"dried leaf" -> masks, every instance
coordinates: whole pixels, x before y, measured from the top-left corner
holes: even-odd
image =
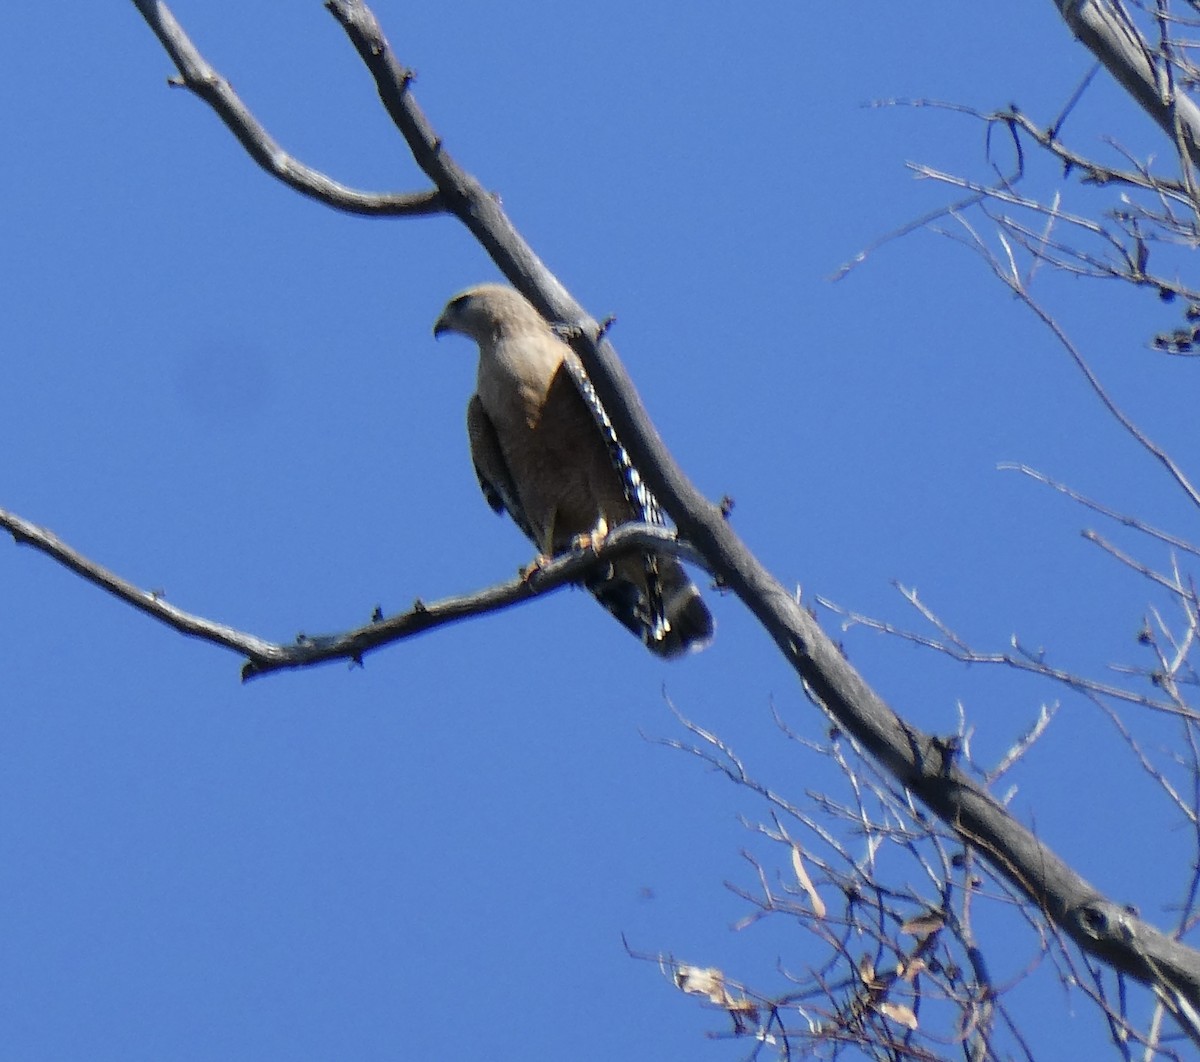
[[[907,962],[901,962],[897,964],[897,976],[903,980],[911,982],[917,976],[922,973],[927,969],[927,965],[923,959],[917,958]]]
[[[858,963],[858,973],[863,983],[869,987],[875,987],[877,984],[875,976],[875,970],[872,959],[867,955],[863,953]]]
[[[927,937],[939,931],[945,924],[944,919],[938,914],[930,912],[922,915],[916,916],[906,921],[900,928],[900,932],[919,937]]]
[[[883,1015],[911,1030],[916,1030],[918,1026],[918,1020],[913,1010],[906,1006],[886,1001],[879,1004],[877,1009]]]
[[[816,890],[805,868],[799,844],[792,843],[792,864],[799,884],[808,897],[811,908],[816,917],[823,919],[826,914],[826,907]]]
[[[758,1028],[762,1024],[758,1008],[751,1000],[744,998],[732,1000],[726,1009],[732,1019],[735,1031],[739,1034],[745,1034],[753,1028]]]
[[[746,997],[734,998],[725,986],[723,973],[718,968],[701,968],[679,963],[675,976],[676,985],[685,993],[702,995],[712,1003],[723,1008],[731,1015],[739,1032],[745,1031],[744,1016],[757,1025],[759,1019],[758,1007]]]
[[[685,993],[702,995],[718,1006],[728,1007],[734,1002],[726,989],[722,972],[716,968],[700,968],[680,963],[677,969],[675,979],[677,986]]]

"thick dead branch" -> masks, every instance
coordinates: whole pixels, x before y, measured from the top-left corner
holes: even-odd
[[[762,624],[814,697],[890,772],[1090,955],[1156,988],[1170,1001],[1176,1013],[1200,1010],[1200,954],[1170,938],[1103,895],[1067,865],[956,764],[953,748],[906,723],[866,684],[803,606],[770,574],[731,529],[721,508],[702,496],[669,455],[603,329],[567,292],[521,237],[493,197],[449,156],[413,97],[409,72],[397,61],[374,16],[361,0],[327,0],[326,6],[338,20],[374,78],[380,97],[420,166],[440,192],[444,206],[465,224],[503,273],[551,321],[565,325],[620,438],[685,539],[694,544],[715,576],[735,592]],[[142,11],[165,12],[165,5],[135,2]]]
[[[243,680],[278,671],[343,660],[361,664],[365,653],[447,624],[511,607],[583,579],[590,572],[622,554],[647,547],[697,562],[696,553],[667,530],[647,524],[625,524],[606,537],[598,549],[587,548],[556,557],[530,574],[473,593],[429,602],[416,600],[409,610],[385,618],[378,610],[370,623],[342,633],[319,635],[298,634],[293,644],[276,643],[193,614],[167,602],[161,591],[143,590],[76,551],[51,532],[0,509],[0,526],[8,530],[17,542],[39,550],[94,585],[183,634],[229,649],[247,658],[241,672]]]
[[[1185,162],[1193,167],[1200,165],[1200,110],[1185,94],[1176,91],[1166,62],[1145,39],[1118,0],[1053,0],[1071,31],[1100,61],[1171,139]]]

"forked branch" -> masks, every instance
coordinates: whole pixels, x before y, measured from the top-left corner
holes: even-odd
[[[281,148],[236,94],[229,82],[212,67],[195,47],[166,5],[155,0],[134,0],[135,4],[177,67],[180,76],[170,79],[170,84],[186,88],[208,103],[256,162],[265,170],[302,194],[348,213],[372,216],[416,216],[443,213],[445,208],[436,189],[412,193],[369,193],[347,187],[297,160]]]

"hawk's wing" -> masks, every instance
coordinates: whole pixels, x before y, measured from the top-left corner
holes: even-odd
[[[604,606],[654,652],[669,657],[688,649],[702,649],[713,637],[713,618],[680,562],[670,554],[647,552],[641,556],[641,578],[630,572],[631,578],[623,576],[618,565],[592,578],[587,585]],[[569,350],[562,361],[604,439],[614,469],[619,476],[634,519],[657,526],[667,527],[666,517],[620,441],[594,387],[576,354]]]
[[[513,478],[503,454],[497,433],[477,394],[473,394],[467,407],[467,425],[471,456],[476,474],[487,503],[497,513],[507,511],[522,532],[536,544],[536,537],[522,508]]]
[[[568,351],[563,357],[563,366],[574,383],[605,441],[613,467],[620,477],[626,498],[634,512],[635,519],[658,526],[666,526],[666,520],[661,508],[644,482],[619,439],[591,381],[574,351]]]

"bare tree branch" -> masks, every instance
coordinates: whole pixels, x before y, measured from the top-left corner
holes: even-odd
[[[956,218],[967,233],[971,244],[999,279],[1023,302],[1054,336],[1072,360],[1092,391],[1110,414],[1130,436],[1162,465],[1193,505],[1200,507],[1200,493],[1182,468],[1164,448],[1153,440],[1116,403],[1079,349],[1057,320],[1033,297],[1011,258],[1007,263],[994,254],[972,226],[962,217]],[[960,184],[959,179],[946,177],[949,183]]]
[[[170,84],[186,88],[210,105],[255,161],[266,171],[302,194],[347,213],[371,216],[416,216],[444,213],[445,208],[436,189],[408,194],[367,193],[347,187],[295,159],[279,146],[238,97],[229,83],[201,55],[166,5],[158,0],[133,0],[136,6],[178,68],[180,77],[170,79]]]
[[[1159,59],[1118,0],[1054,0],[1055,5],[1073,34],[1089,49],[1172,140],[1184,161],[1194,167],[1200,164],[1200,111],[1190,98],[1175,91],[1168,68],[1170,64]]]
[[[1000,1060],[995,1030],[1001,1023],[1021,1046],[1024,1042],[1005,1004],[1005,994],[1039,966],[1045,949],[1063,944],[1045,931],[1039,911],[1023,909],[998,875],[999,890],[987,890],[976,855],[937,820],[925,814],[906,791],[861,758],[861,749],[836,726],[824,742],[799,737],[779,721],[786,737],[807,753],[835,763],[850,797],[839,801],[824,793],[807,793],[801,807],[758,780],[728,744],[671,708],[690,738],[659,741],[695,757],[767,802],[772,823],[745,826],[788,853],[774,875],[750,852],[742,853],[754,871],[755,885],[727,884],[751,909],[737,929],[768,919],[787,918],[812,937],[812,946],[791,950],[779,970],[787,986],[779,994],[735,980],[719,969],[694,966],[670,956],[635,953],[635,957],[657,961],[666,976],[682,991],[704,996],[711,1006],[725,1010],[733,1021],[732,1035],[775,1046],[784,1059],[798,1046],[808,1055],[837,1057],[837,1047],[853,1044],[868,1058],[937,1060],[957,1058]],[[988,900],[1026,919],[1034,929],[1035,956],[1023,970],[1001,982],[992,975],[972,929],[975,906]]]
[[[1200,713],[1173,701],[1157,700],[1137,692],[1082,676],[1066,669],[1049,665],[1041,651],[1034,652],[1022,647],[1015,635],[1012,640],[1013,652],[990,652],[971,648],[961,640],[949,639],[943,641],[870,617],[846,609],[827,598],[818,596],[816,603],[844,617],[843,629],[859,626],[902,639],[939,652],[961,663],[1001,665],[1051,680],[1077,692],[1109,698],[1170,715],[1200,722]],[[918,598],[915,591],[897,585],[902,595],[927,619],[939,626],[939,621]]]
[[[840,279],[883,245],[947,217],[960,218],[976,207],[996,224],[1009,258],[1017,245],[1029,256],[1030,264],[1023,277],[1012,260],[1007,265],[1026,287],[1043,264],[1079,276],[1118,281],[1153,290],[1165,302],[1177,297],[1188,300],[1188,325],[1173,334],[1155,336],[1155,348],[1184,355],[1200,344],[1200,329],[1193,321],[1200,316],[1200,292],[1180,281],[1178,273],[1150,268],[1151,247],[1167,244],[1192,248],[1200,237],[1200,218],[1188,183],[1152,172],[1147,164],[1134,159],[1115,142],[1109,145],[1127,161],[1127,169],[1104,165],[1063,143],[1060,137],[1066,107],[1051,126],[1038,124],[1014,106],[1001,110],[987,111],[960,104],[928,99],[882,100],[875,105],[932,108],[972,118],[987,127],[988,161],[993,172],[988,180],[973,180],[918,164],[909,165],[918,178],[938,181],[969,194],[931,211],[876,240],[839,269],[832,279]],[[1099,188],[1112,185],[1128,189],[1100,219],[1063,209],[1057,192],[1049,204],[1016,189],[1025,178],[1028,162],[1026,142],[1061,162],[1064,177],[1074,175],[1081,184]],[[993,131],[1003,130],[1015,156],[1003,171],[993,158]],[[1028,224],[1020,219],[1023,213],[1033,219]]]
[[[377,607],[370,623],[342,633],[318,635],[298,634],[293,644],[275,643],[191,613],[167,602],[161,591],[141,589],[71,548],[51,532],[0,509],[0,526],[11,532],[16,542],[39,550],[94,585],[183,634],[223,647],[247,657],[241,673],[243,681],[280,670],[301,668],[343,659],[361,664],[366,653],[446,624],[512,607],[578,581],[623,553],[649,548],[701,563],[694,550],[663,528],[647,524],[626,524],[616,529],[596,548],[584,548],[556,557],[528,573],[471,594],[427,602],[417,599],[408,611],[385,618]]]
[[[1174,548],[1200,557],[1200,548],[1186,540],[1157,528],[1131,515],[1117,511],[1093,499],[1081,494],[1062,482],[1053,479],[1027,465],[1008,463],[1002,463],[997,466],[1000,470],[1016,471],[1046,485],[1088,508],[1107,517],[1124,526],[1131,528]]]

